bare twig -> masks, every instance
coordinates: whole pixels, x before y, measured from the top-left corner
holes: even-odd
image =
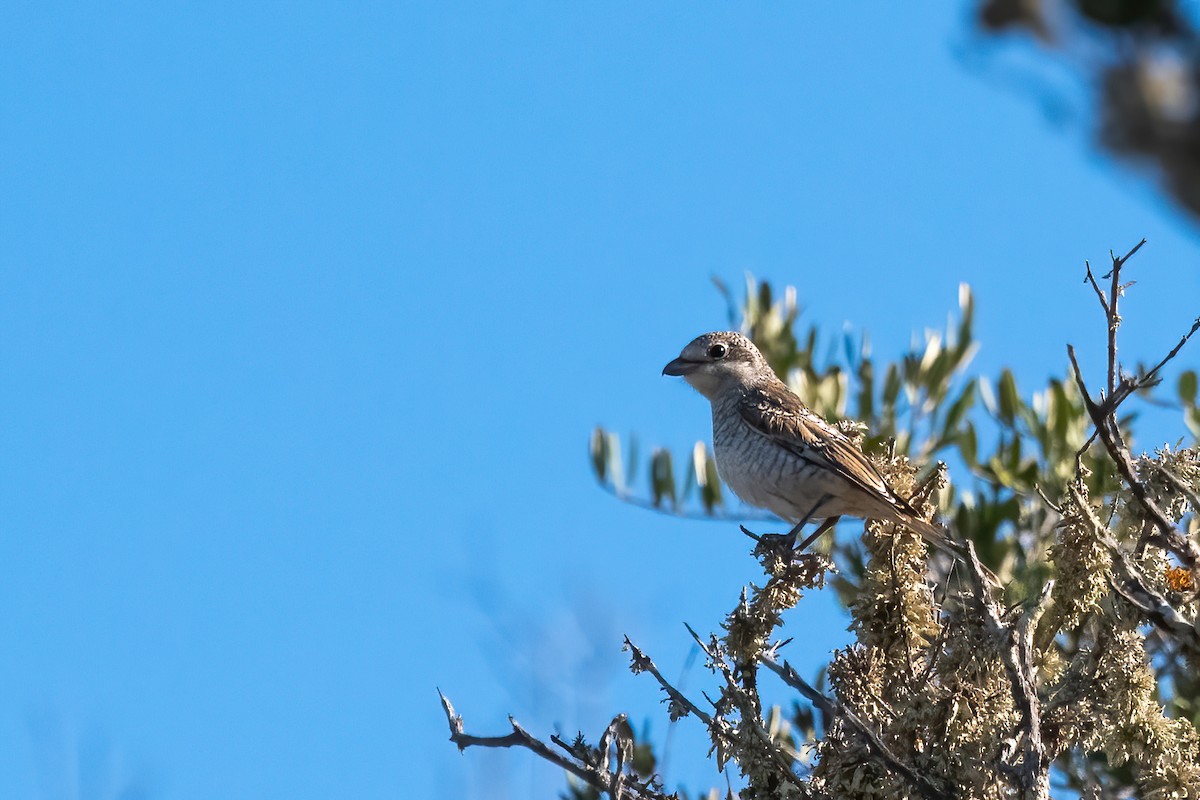
[[[920,795],[928,800],[949,800],[949,794],[899,759],[874,731],[860,718],[842,703],[817,691],[803,679],[786,660],[781,664],[764,657],[761,662],[790,686],[796,689],[825,715],[827,719],[839,720],[864,740],[868,751],[891,771],[900,775],[912,785]]]
[[[629,761],[629,743],[617,730],[624,721],[623,715],[617,717],[606,730],[600,747],[601,758],[607,759],[610,755],[609,749],[616,739],[616,771],[610,770],[606,763],[595,764],[575,747],[568,745],[555,735],[550,739],[568,755],[564,755],[527,732],[510,716],[511,732],[502,736],[482,737],[465,733],[462,717],[456,713],[449,699],[438,691],[450,729],[450,740],[462,751],[469,747],[507,748],[521,747],[570,773],[601,793],[607,793],[614,800],[670,800],[675,796],[662,793],[654,777],[644,780],[631,780],[634,776],[624,770]]]
[[[1057,514],[1061,516],[1062,512],[1062,508],[1049,499],[1044,490],[1040,484],[1036,484],[1034,487],[1035,491],[1046,505]]]
[[[649,657],[626,636],[624,640],[625,646],[632,654],[632,666],[635,674],[643,671],[648,672],[652,675],[667,694],[672,705],[670,715],[673,721],[684,714],[676,712],[677,709],[694,715],[707,725],[711,726],[712,720],[711,715],[701,709],[665,679]]]
[[[1139,379],[1133,389],[1135,391],[1150,385],[1155,379],[1159,370],[1176,356],[1182,348],[1200,328],[1200,316],[1193,323],[1189,330],[1182,336],[1180,340],[1165,357]]]
[[[1107,397],[1113,397],[1117,381],[1117,373],[1119,369],[1116,358],[1117,353],[1116,336],[1121,320],[1118,309],[1119,299],[1123,289],[1120,283],[1120,271],[1124,264],[1147,242],[1144,238],[1124,256],[1119,258],[1110,251],[1110,257],[1112,261],[1112,269],[1103,278],[1111,278],[1110,290],[1106,311],[1108,342],[1108,364]]]
[[[1143,238],[1128,252],[1123,256],[1117,259],[1110,250],[1110,256],[1113,259],[1114,271],[1123,266],[1127,262],[1147,243],[1147,239]],[[1104,278],[1110,277],[1105,275]]]
[[[1101,411],[1106,415],[1115,414],[1117,407],[1133,393],[1158,384],[1158,371],[1176,356],[1184,346],[1200,328],[1200,318],[1197,318],[1189,329],[1163,359],[1150,369],[1137,378],[1132,378],[1128,376],[1121,376],[1114,389],[1097,404]],[[1082,449],[1086,449],[1097,436],[1094,432]]]
[[[1132,393],[1155,383],[1158,371],[1176,355],[1182,347],[1200,327],[1200,317],[1195,321],[1192,327],[1166,357],[1139,378],[1133,379],[1121,375],[1120,366],[1117,360],[1117,347],[1116,334],[1121,322],[1119,311],[1119,299],[1125,288],[1131,284],[1120,284],[1120,271],[1125,264],[1147,241],[1143,239],[1124,256],[1119,258],[1112,254],[1113,269],[1103,277],[1111,279],[1110,291],[1107,298],[1098,284],[1088,262],[1085,262],[1086,272],[1085,280],[1090,283],[1098,298],[1105,315],[1107,326],[1107,356],[1108,364],[1106,390],[1098,406],[1107,414],[1113,413],[1118,405]],[[1094,434],[1083,447],[1083,451],[1094,439]]]
[[[1104,293],[1098,284],[1090,267],[1090,262],[1085,260],[1086,275],[1085,280],[1090,283],[1096,294],[1096,295],[1107,318],[1111,312]]]
[[[523,747],[572,774],[599,790],[607,791],[610,783],[597,774],[597,770],[586,765],[582,765],[561,755],[528,733],[511,716],[509,720],[513,729],[511,733],[503,736],[481,737],[464,733],[462,717],[457,715],[449,699],[439,691],[439,695],[450,726],[450,739],[462,751],[471,746],[504,748],[513,747]]]

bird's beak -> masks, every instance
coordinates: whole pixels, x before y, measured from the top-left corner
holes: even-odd
[[[680,357],[669,362],[662,370],[662,375],[675,376],[684,376],[695,370],[699,362],[690,361]]]

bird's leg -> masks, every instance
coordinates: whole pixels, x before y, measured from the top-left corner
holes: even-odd
[[[791,530],[786,536],[788,549],[794,550],[797,537],[802,528],[811,520],[821,507],[830,499],[830,495],[826,494],[821,497],[806,514]],[[822,533],[827,530],[837,521],[838,517],[833,517],[832,522],[828,518],[800,545],[799,550],[803,550]]]
[[[797,547],[796,542],[799,534],[805,525],[809,523],[822,506],[831,499],[831,495],[823,495],[804,516],[800,521],[796,523],[787,534],[767,534],[759,535],[752,532],[744,526],[740,526],[741,532],[758,542],[755,553],[764,547],[782,557],[785,553],[788,557],[797,552],[802,552],[822,534],[834,525],[840,518],[836,516],[825,519],[818,528]]]
[[[812,544],[824,533],[830,529],[840,520],[840,516],[832,516],[827,518],[802,542],[794,549],[799,552],[803,552]]]

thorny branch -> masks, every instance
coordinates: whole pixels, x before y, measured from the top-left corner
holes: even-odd
[[[632,653],[632,669],[635,674],[644,671],[648,672],[652,675],[667,694],[671,705],[669,715],[672,721],[690,713],[711,727],[712,717],[697,706],[681,692],[666,680],[650,658],[626,636],[624,640],[624,647]]]
[[[1108,396],[1112,397],[1116,384],[1118,368],[1117,360],[1116,335],[1121,321],[1118,309],[1119,298],[1125,287],[1120,284],[1120,271],[1124,264],[1146,244],[1146,239],[1144,238],[1124,256],[1119,258],[1110,252],[1110,256],[1112,260],[1112,269],[1105,277],[1111,278],[1109,301],[1107,307],[1108,357]]]
[[[1100,402],[1095,401],[1087,388],[1073,346],[1067,347],[1075,381],[1094,426],[1094,433],[1084,448],[1096,437],[1100,439],[1126,485],[1159,532],[1151,541],[1171,551],[1194,572],[1200,571],[1200,549],[1171,523],[1152,498],[1144,482],[1138,477],[1131,453],[1123,438],[1116,415],[1119,405],[1134,392],[1154,384],[1162,367],[1173,359],[1200,327],[1199,317],[1171,351],[1151,369],[1137,379],[1122,375],[1117,357],[1117,330],[1120,324],[1119,297],[1127,286],[1120,283],[1121,268],[1146,243],[1144,238],[1123,257],[1112,256],[1112,271],[1103,277],[1111,279],[1109,294],[1105,296],[1093,274],[1089,263],[1086,267],[1086,279],[1097,294],[1107,319],[1107,355],[1108,359],[1107,390]]]
[[[485,747],[498,748],[521,747],[529,750],[541,758],[565,770],[598,791],[608,793],[613,800],[671,800],[674,796],[665,794],[652,785],[652,781],[629,781],[623,769],[626,762],[625,743],[617,742],[617,770],[609,770],[606,764],[591,764],[578,749],[556,737],[551,737],[553,742],[571,756],[565,756],[524,730],[514,718],[509,718],[513,731],[503,736],[482,737],[465,733],[462,717],[456,713],[449,699],[439,691],[439,696],[450,727],[450,740],[462,751],[469,747]],[[618,720],[614,720],[605,733],[600,751],[605,758]]]

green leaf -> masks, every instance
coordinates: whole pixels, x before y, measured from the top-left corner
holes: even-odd
[[[961,319],[958,331],[957,344],[961,356],[966,354],[971,347],[974,305],[973,295],[969,284],[964,282],[959,284],[959,304]]]
[[[600,427],[596,427],[592,434],[589,447],[593,471],[598,480],[603,484],[606,480],[606,469],[608,460],[606,431]]]
[[[963,458],[967,465],[972,467],[977,466],[978,462],[977,449],[977,434],[973,423],[968,420],[963,429],[958,435],[957,440],[959,450]]]
[[[858,376],[859,390],[857,398],[857,407],[855,417],[860,420],[867,421],[873,421],[875,416],[874,401],[874,382],[872,361],[868,357],[864,357],[858,366]]]
[[[693,448],[693,468],[700,491],[702,503],[707,513],[712,513],[716,506],[720,505],[722,501],[720,481],[717,472],[715,462],[703,442],[698,441]]]
[[[942,350],[926,372],[925,383],[928,397],[935,403],[940,403],[944,397],[949,385],[949,381],[954,365],[954,354],[947,350]]]
[[[1047,411],[1047,425],[1054,434],[1057,441],[1064,442],[1067,431],[1071,428],[1072,422],[1078,418],[1079,414],[1071,402],[1064,385],[1062,381],[1055,379],[1050,382],[1049,391],[1049,407]]]
[[[885,406],[894,407],[899,396],[902,383],[900,373],[896,364],[892,363],[888,367],[884,382],[883,395],[883,402]]]
[[[980,397],[984,407],[991,416],[998,416],[998,404],[996,398],[995,392],[990,380],[985,376],[980,376],[978,385]]]
[[[651,487],[653,503],[656,507],[661,505],[664,499],[668,500],[672,508],[678,507],[672,453],[663,447],[655,450],[651,458]]]
[[[714,459],[710,455],[706,461],[707,482],[705,488],[705,498],[706,506],[710,512],[717,506],[721,505],[723,501],[722,486]]]
[[[636,479],[640,464],[638,442],[636,435],[632,434],[627,438],[628,446],[628,453],[625,459],[626,470],[625,475],[626,482],[633,483]]]
[[[847,330],[843,336],[843,342],[845,353],[845,357],[848,368],[854,368],[861,357],[861,348],[855,343],[854,338],[851,332]]]
[[[1011,425],[1021,404],[1014,377],[1011,371],[1006,368],[1002,372],[998,383],[999,401],[999,416],[1002,421]]]
[[[936,333],[929,333],[927,337],[926,347],[921,359],[919,367],[919,374],[927,374],[931,369],[942,352],[942,343],[941,336]]]
[[[987,468],[994,477],[995,482],[1007,487],[1011,487],[1016,484],[1016,480],[1014,476],[1001,459],[1000,453],[991,457],[987,464]]]
[[[625,485],[621,455],[620,439],[615,433],[605,432],[606,469],[612,486],[619,493],[624,493]]]
[[[976,379],[971,379],[965,386],[961,394],[951,405],[948,411],[943,425],[942,438],[947,440],[952,438],[966,417],[967,413],[974,404],[976,393]]]
[[[1179,377],[1178,382],[1178,393],[1181,400],[1184,404],[1191,406],[1196,404],[1196,399],[1198,388],[1198,382],[1197,373],[1193,370],[1184,371]]]
[[[759,286],[759,299],[760,311],[765,312],[772,307],[772,294],[769,282],[763,281]]]

